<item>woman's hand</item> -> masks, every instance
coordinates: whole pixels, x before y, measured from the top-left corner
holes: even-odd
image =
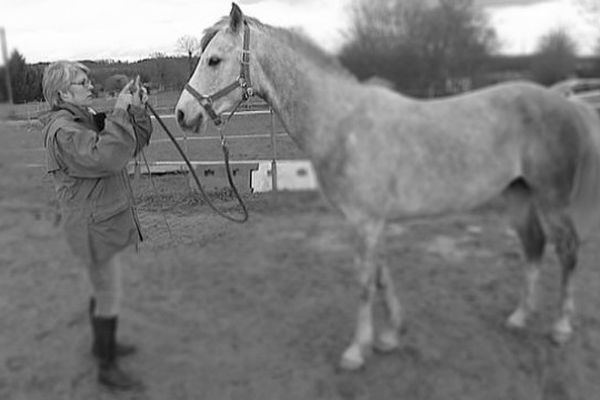
[[[139,74],[136,78],[132,88],[132,92],[133,96],[132,104],[136,106],[143,107],[148,100],[148,96],[146,88],[141,84]]]
[[[132,86],[134,83],[133,79],[126,84],[118,95],[117,100],[114,107],[115,109],[119,108],[127,111],[129,106],[132,104],[134,100],[132,92]]]
[[[132,105],[140,107],[144,107],[144,106],[148,100],[148,96],[146,88],[141,84],[139,74],[134,81],[132,80],[125,85],[119,94],[117,100],[115,104],[115,108],[120,108],[126,110],[128,109],[129,105]]]

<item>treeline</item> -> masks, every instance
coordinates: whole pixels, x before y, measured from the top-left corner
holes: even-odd
[[[109,93],[119,89],[121,85],[114,79],[110,79],[120,75],[124,75],[130,79],[140,74],[141,79],[151,90],[158,91],[170,90],[182,88],[190,77],[188,57],[170,57],[159,55],[154,57],[131,63],[116,61],[83,61],[82,63],[89,67],[92,81],[93,80],[97,90]]]
[[[135,62],[125,62],[109,60],[93,61],[88,60],[80,61],[90,69],[90,77],[94,84],[94,90],[97,95],[110,95],[122,88],[122,79],[129,79],[139,75],[146,86],[152,91],[160,91],[178,89],[183,87],[189,77],[189,62],[188,57],[169,57],[161,55],[157,55],[151,58]],[[13,101],[18,104],[33,101],[43,101],[42,86],[43,72],[48,63],[28,64],[23,56],[16,49],[11,55],[8,63]],[[0,102],[5,102],[9,100],[9,93],[5,78],[6,74],[6,65],[0,68]]]

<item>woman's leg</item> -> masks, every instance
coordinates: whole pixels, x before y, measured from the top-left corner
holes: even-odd
[[[140,382],[120,369],[117,363],[118,347],[116,341],[116,334],[122,294],[122,271],[123,265],[122,252],[114,256],[106,262],[89,265],[89,275],[95,301],[92,317],[92,324],[94,340],[93,350],[98,360],[98,378],[99,382],[114,389],[126,390],[135,389],[141,386]]]
[[[105,262],[91,265],[88,270],[94,300],[93,315],[107,317],[118,316],[120,312],[120,307],[122,295],[122,280],[123,258],[123,252],[119,252]]]

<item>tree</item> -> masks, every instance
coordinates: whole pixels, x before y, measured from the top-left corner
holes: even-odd
[[[27,65],[25,58],[16,50],[14,50],[9,60],[8,65],[10,73],[10,80],[13,92],[14,103],[21,103],[43,99],[42,88],[42,82],[43,70],[41,66],[33,66]]]
[[[112,96],[117,95],[130,80],[131,78],[124,74],[116,74],[107,78],[103,83],[104,91]]]
[[[197,38],[187,35],[178,38],[176,45],[176,49],[178,52],[182,52],[186,54],[188,58],[188,64],[190,76],[193,72],[194,66],[194,59],[197,52],[200,48],[200,42]]]
[[[164,53],[156,52],[150,55],[153,60],[153,80],[156,84],[155,89],[164,90],[166,87],[165,83],[167,79],[168,73],[168,62],[167,57]]]
[[[418,68],[415,64],[410,62],[412,57],[405,43],[408,33],[406,29],[412,14],[417,13],[421,3],[417,1],[408,1],[403,4],[399,2],[390,2],[379,0],[369,2],[365,1],[354,0],[350,8],[350,29],[346,33],[347,38],[346,43],[342,48],[339,56],[342,63],[357,75],[361,79],[377,76],[388,80],[401,87],[411,80],[403,78],[414,76]]]
[[[449,84],[473,76],[496,47],[496,35],[481,12],[476,9],[472,0],[412,0],[398,1],[376,0],[354,0],[351,9],[351,30],[347,33],[348,39],[340,54],[341,61],[361,78],[377,75],[394,82],[398,88],[417,94],[437,94],[450,91]]]
[[[6,65],[0,67],[0,103],[6,102],[12,100],[12,90],[10,96],[9,94],[9,90],[7,84],[7,79],[9,79],[10,78],[5,78],[7,75]]]
[[[564,29],[560,28],[549,32],[540,39],[532,63],[532,73],[535,80],[546,85],[550,85],[566,78],[572,75],[576,72],[577,58],[577,47],[575,42]]]

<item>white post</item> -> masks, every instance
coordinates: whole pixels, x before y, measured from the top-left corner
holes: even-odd
[[[190,193],[192,193],[196,191],[196,184],[191,172],[188,172],[188,178],[186,181],[188,185],[188,189]],[[185,130],[181,130],[183,134],[183,149],[186,155],[189,155],[188,143],[187,138],[187,133]],[[185,166],[180,167],[185,170]],[[175,137],[175,140],[177,140],[177,137]],[[193,165],[191,167],[195,168]]]
[[[272,107],[269,107],[270,115],[271,135],[272,157],[271,167],[272,191],[278,191],[277,178],[277,166],[276,162],[277,158],[277,150],[275,132],[274,116]]]
[[[11,82],[10,77],[9,64],[8,53],[7,49],[5,29],[2,27],[0,27],[0,44],[2,48],[2,54],[5,66],[5,72],[6,76],[5,76],[8,95],[9,104],[14,104]]]

